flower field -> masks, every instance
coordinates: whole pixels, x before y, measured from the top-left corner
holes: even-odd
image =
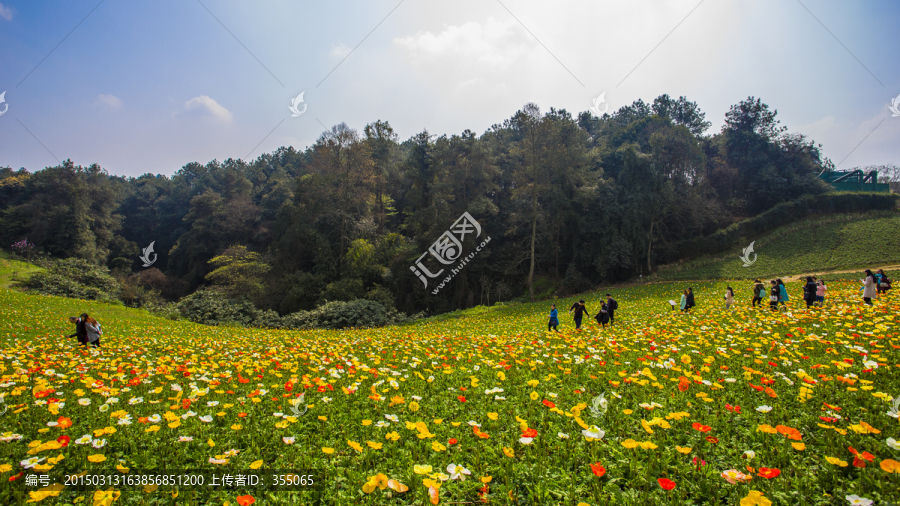
[[[732,312],[723,310],[724,282],[695,283],[698,306],[692,315],[669,311],[667,300],[676,298],[683,285],[663,284],[616,289],[619,307],[614,328],[598,329],[593,320],[577,333],[565,312],[574,299],[559,300],[562,333],[545,333],[549,302],[512,306],[472,316],[379,329],[298,332],[209,327],[154,318],[145,312],[95,303],[0,290],[0,396],[0,504],[369,504],[741,504],[887,504],[900,502],[900,401],[900,299],[894,292],[864,308],[857,282],[833,282],[825,308],[801,308],[799,283],[792,287],[788,311],[749,308],[749,286],[734,284],[740,302]],[[86,487],[65,486],[59,478],[64,472],[126,476],[157,470],[191,470],[234,475],[280,469],[314,476],[316,488],[282,492],[243,487],[129,485]],[[105,330],[99,353],[77,348],[67,317],[84,311],[99,319]],[[57,484],[27,485],[28,476],[48,472]],[[585,297],[591,315],[599,309],[599,296]]]

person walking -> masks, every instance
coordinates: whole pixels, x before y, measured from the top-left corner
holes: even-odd
[[[84,322],[87,334],[87,341],[95,348],[100,348],[100,338],[102,334],[102,329],[99,323],[94,319],[88,316],[86,312],[81,316],[84,318]]]
[[[815,282],[811,276],[806,277],[806,283],[804,287],[804,299],[806,303],[807,308],[811,307],[815,304],[816,300],[817,290],[818,288]]]
[[[780,292],[779,286],[775,279],[770,281],[771,286],[770,293],[770,308],[773,312],[778,310],[778,304],[781,297]]]
[[[606,302],[601,303],[601,308],[599,312],[595,315],[595,319],[600,327],[605,328],[607,324],[611,322],[609,306]]]
[[[576,330],[580,330],[583,316],[584,313],[587,312],[584,299],[582,299],[578,302],[573,304],[570,309],[570,313],[573,314],[573,318],[576,326]]]
[[[692,308],[696,306],[694,295],[692,288],[693,287],[689,287],[687,293],[686,310],[688,311],[692,309]]]
[[[79,346],[86,346],[88,342],[87,339],[87,332],[85,327],[83,317],[86,315],[82,315],[78,317],[69,317],[69,322],[75,324],[76,328],[76,333],[66,336],[69,338],[76,337],[78,342]]]
[[[687,290],[683,290],[680,301],[680,309],[683,313],[687,311],[687,297],[688,293]]]
[[[735,302],[734,293],[732,287],[728,286],[724,297],[725,301],[726,309],[727,311]]]
[[[606,295],[607,299],[606,303],[610,326],[614,325],[615,312],[618,308],[618,304],[616,300],[611,297],[611,294],[607,293]]]
[[[866,276],[864,280],[863,295],[863,299],[866,305],[873,306],[872,298],[875,298],[877,294],[876,283],[875,275],[873,274],[871,270],[867,269],[865,272]]]
[[[548,328],[548,333],[552,330],[559,332],[557,328],[559,324],[558,315],[558,311],[556,305],[552,303],[549,317]]]
[[[891,289],[891,281],[886,274],[883,269],[879,269],[876,274],[876,276],[880,276],[878,280],[877,289],[877,294],[884,294]]]
[[[758,279],[754,281],[753,291],[752,306],[755,308],[759,302],[760,306],[765,295],[765,289],[761,281]]]
[[[786,308],[786,302],[789,301],[789,296],[785,285],[783,281],[779,278],[780,279],[776,279],[779,291],[779,301],[780,305]]]
[[[816,290],[816,305],[820,307],[824,306],[825,295],[827,291],[827,287],[824,280],[818,280]]]

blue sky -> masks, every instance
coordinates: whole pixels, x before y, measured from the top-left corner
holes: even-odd
[[[390,122],[403,140],[424,129],[437,134],[458,134],[467,128],[479,133],[511,116],[527,102],[579,112],[587,110],[602,91],[612,110],[640,98],[649,101],[660,94],[683,95],[698,103],[718,131],[729,106],[752,94],[778,110],[782,124],[823,144],[825,154],[842,168],[900,162],[900,120],[887,108],[900,93],[900,2],[885,0],[848,3],[836,0],[622,0],[611,1],[463,0],[452,2],[381,0],[332,2],[195,0],[121,0],[54,2],[39,0],[0,0],[0,93],[6,91],[0,122],[0,166],[37,170],[68,158],[81,165],[97,163],[115,175],[171,174],[187,163],[232,158],[252,159],[286,144],[304,150],[327,128],[342,121],[359,130],[379,118]],[[302,116],[292,117],[288,107],[301,91],[308,109]]]

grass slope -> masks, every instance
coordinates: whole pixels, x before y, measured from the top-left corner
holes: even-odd
[[[788,313],[751,309],[743,299],[731,313],[721,309],[725,282],[694,283],[699,308],[690,315],[667,310],[682,284],[664,283],[615,289],[620,306],[616,328],[573,331],[567,307],[583,296],[592,315],[598,308],[600,293],[560,299],[562,334],[545,333],[549,301],[382,329],[301,332],[204,326],[161,319],[132,308],[1,290],[0,392],[8,409],[0,420],[0,505],[47,498],[51,504],[102,504],[103,493],[121,494],[116,504],[242,504],[251,495],[257,504],[429,505],[427,479],[441,503],[479,503],[484,492],[494,504],[737,504],[755,489],[777,504],[843,504],[844,495],[856,494],[880,503],[899,501],[900,451],[885,444],[886,437],[896,437],[898,420],[885,414],[900,391],[899,298],[895,291],[869,308],[860,305],[857,283],[835,281],[826,308],[809,311],[797,307],[799,284],[789,286],[794,301]],[[44,466],[57,481],[63,472],[135,474],[154,469],[236,473],[312,469],[320,488],[301,492],[265,491],[254,487],[155,489],[124,485],[38,490],[16,477],[24,464]],[[98,353],[75,348],[65,317],[86,310],[104,323],[103,349]],[[747,466],[778,470],[751,474],[752,482],[729,483],[721,474],[729,469],[745,472]],[[409,487],[406,492],[364,486],[380,473]],[[294,417],[289,402],[302,390],[309,411]],[[466,481],[451,478],[450,464],[464,465],[471,473]],[[866,468],[854,466],[849,446],[865,453]],[[601,393],[609,404],[601,415],[588,408]],[[597,425],[602,439],[588,439],[582,431]],[[665,492],[656,480],[671,479],[676,488]],[[603,466],[603,477],[592,472],[590,464]]]
[[[32,274],[45,271],[45,269],[36,266],[19,260],[12,259],[10,254],[6,251],[0,250],[0,288],[11,288],[27,280]]]
[[[659,280],[736,279],[745,279],[781,277],[791,274],[815,273],[856,268],[865,269],[900,264],[900,217],[895,214],[884,217],[863,219],[848,217],[836,222],[832,219],[802,222],[784,227],[756,241],[754,248],[758,258],[750,267],[743,267],[739,250],[725,258],[709,257],[697,259],[684,265],[663,267],[658,274]]]

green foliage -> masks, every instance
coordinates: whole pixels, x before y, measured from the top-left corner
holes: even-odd
[[[179,311],[183,317],[193,322],[208,325],[222,325],[255,326],[258,319],[263,318],[263,311],[258,310],[247,298],[237,299],[230,298],[225,294],[216,290],[200,290],[180,300],[177,305]],[[272,319],[266,316],[267,321]]]
[[[206,275],[207,280],[220,287],[232,297],[252,297],[259,294],[263,289],[263,282],[262,278],[271,268],[263,262],[261,256],[257,253],[249,251],[245,246],[237,245],[229,248],[221,255],[213,258],[208,263],[215,269]]]
[[[42,294],[59,296],[89,300],[96,300],[115,303],[119,301],[120,287],[116,280],[111,276],[108,269],[82,259],[73,258],[46,261],[46,272],[38,272],[32,275],[27,285],[28,288]]]
[[[405,315],[394,310],[389,309],[380,303],[372,300],[359,299],[354,301],[344,302],[329,302],[314,310],[297,312],[284,317],[282,323],[284,327],[295,329],[311,329],[316,328],[333,329],[375,327],[408,321]]]

